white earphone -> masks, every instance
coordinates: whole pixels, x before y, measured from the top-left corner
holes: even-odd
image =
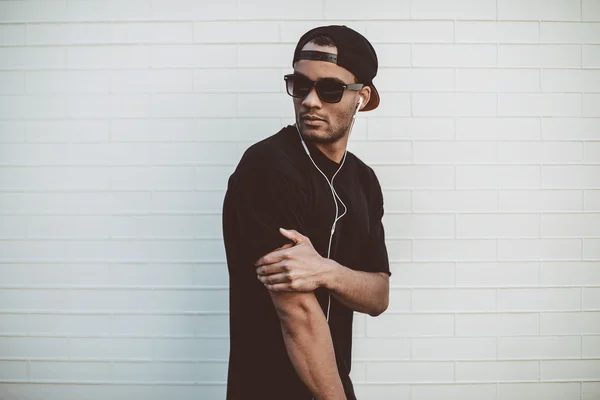
[[[327,254],[327,258],[330,258],[330,254],[332,239],[335,229],[338,220],[342,218],[347,212],[347,208],[335,190],[333,183],[334,178],[341,169],[345,161],[346,157],[347,151],[344,152],[344,156],[342,162],[330,181],[320,168],[316,164],[313,159],[308,148],[303,139],[298,126],[298,122],[296,122],[296,127],[302,144],[306,152],[313,164],[326,180],[330,187],[334,201],[336,210],[335,218],[331,228]],[[352,130],[357,112],[360,110],[363,100],[359,95],[359,101],[353,116],[348,135],[349,135]],[[345,210],[343,214],[338,217],[339,208],[336,200],[336,196],[344,207]],[[329,297],[326,319],[329,321],[330,296]]]

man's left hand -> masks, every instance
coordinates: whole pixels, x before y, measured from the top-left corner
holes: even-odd
[[[324,277],[328,269],[327,259],[321,256],[314,248],[309,238],[294,230],[286,230],[280,227],[280,232],[295,243],[292,247],[276,250],[263,256],[256,262],[258,278],[269,291],[312,291],[324,284]]]

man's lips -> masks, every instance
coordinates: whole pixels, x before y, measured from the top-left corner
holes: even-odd
[[[322,119],[315,117],[305,117],[307,116],[301,118],[301,120],[306,124],[313,125],[317,125],[325,123],[326,121]]]

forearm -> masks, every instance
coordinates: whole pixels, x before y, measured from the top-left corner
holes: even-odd
[[[368,314],[372,316],[377,316],[387,309],[389,302],[389,281],[384,277],[377,273],[352,270],[330,259],[326,259],[327,271],[323,284],[330,292],[333,297],[347,307],[355,311]]]
[[[288,355],[298,375],[317,400],[330,400],[346,399],[337,367],[330,331],[324,314],[316,302],[318,309],[312,310],[284,318],[280,317],[283,336]]]

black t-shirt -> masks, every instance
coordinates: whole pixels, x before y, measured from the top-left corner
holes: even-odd
[[[236,169],[229,178],[223,206],[223,234],[230,280],[230,347],[227,389],[227,400],[311,400],[312,395],[297,374],[288,356],[282,335],[279,319],[267,289],[257,278],[255,263],[260,257],[291,241],[280,233],[279,228],[294,229],[308,237],[316,250],[322,257],[327,257],[330,234],[335,215],[335,204],[331,189],[325,177],[317,170],[301,144],[299,133],[294,125],[289,125],[273,135],[250,146],[243,155]],[[351,269],[372,272],[385,272],[391,275],[381,218],[383,214],[383,198],[379,181],[372,169],[348,151],[345,162],[333,181],[333,186],[347,208],[347,213],[337,222],[331,245],[330,258]],[[330,296],[329,323],[339,372],[348,400],[356,398],[350,377],[351,361],[353,311],[340,303],[323,288],[319,288],[314,292],[325,314]],[[305,141],[313,159],[330,181],[341,164],[330,159],[310,142]],[[344,211],[342,204],[336,199],[340,216]]]

